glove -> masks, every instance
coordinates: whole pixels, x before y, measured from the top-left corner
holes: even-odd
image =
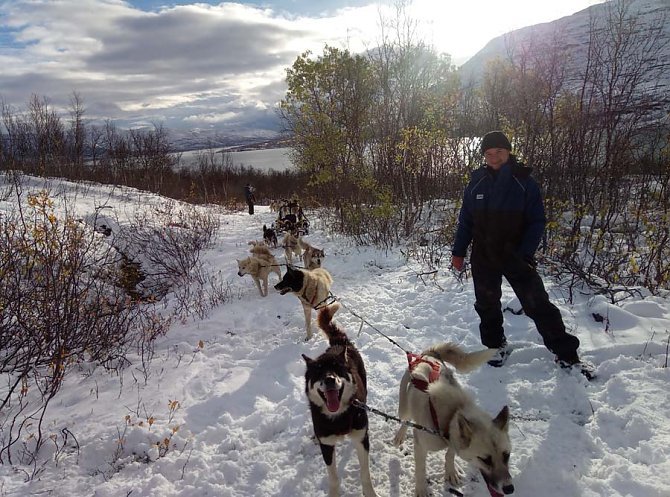
[[[524,255],[522,258],[527,264],[533,268],[536,268],[537,266],[537,262],[533,256],[529,255]]]
[[[461,256],[452,255],[452,259],[451,264],[453,268],[460,272],[463,271],[465,264],[465,258]]]

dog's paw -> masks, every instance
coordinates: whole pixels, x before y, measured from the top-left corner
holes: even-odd
[[[445,478],[448,483],[452,486],[457,487],[461,486],[465,478],[465,474],[456,463],[453,468],[445,467]]]

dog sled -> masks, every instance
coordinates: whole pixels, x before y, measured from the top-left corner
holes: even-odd
[[[284,201],[279,208],[277,220],[272,224],[277,233],[290,232],[296,236],[301,236],[309,234],[309,222],[304,213],[297,199],[293,198],[289,201]]]

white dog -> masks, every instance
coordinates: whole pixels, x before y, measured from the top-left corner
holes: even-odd
[[[270,273],[276,273],[281,280],[282,276],[279,264],[266,245],[256,244],[249,251],[254,255],[241,260],[237,260],[238,266],[238,276],[251,275],[262,297],[268,296],[268,278]],[[261,288],[261,281],[264,286]]]
[[[440,436],[414,428],[415,492],[416,497],[425,497],[429,495],[426,477],[426,460],[428,452],[447,449],[445,456],[445,475],[448,482],[456,486],[461,483],[462,477],[454,459],[457,455],[476,467],[480,472],[492,496],[514,493],[514,489],[508,466],[511,448],[508,432],[509,409],[506,405],[494,418],[478,407],[467,393],[461,388],[452,372],[445,363],[451,363],[459,372],[467,372],[490,360],[496,349],[487,349],[467,354],[456,346],[448,343],[435,346],[410,360],[410,367],[405,373],[401,382],[398,415],[403,420],[412,420],[419,425],[438,431]],[[408,425],[403,425],[396,434],[394,443],[397,447],[404,441]]]

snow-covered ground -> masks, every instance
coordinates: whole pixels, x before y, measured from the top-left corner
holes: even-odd
[[[187,497],[216,496],[326,496],[327,476],[318,445],[314,441],[304,391],[302,353],[316,358],[328,345],[320,334],[305,343],[303,311],[294,295],[282,296],[271,287],[269,296],[262,299],[249,276],[238,278],[235,258],[247,257],[249,240],[262,238],[262,224],[271,224],[276,215],[261,205],[253,217],[243,212],[220,215],[221,227],[214,246],[204,255],[212,271],[220,271],[233,289],[233,300],[213,310],[206,319],[177,323],[160,342],[147,380],[133,365],[120,377],[110,377],[100,369],[89,375],[71,374],[48,412],[47,433],[70,433],[68,446],[29,483],[21,466],[0,465],[0,495],[14,496]],[[568,305],[560,288],[545,280],[553,302],[559,306],[569,329],[581,339],[581,356],[597,365],[599,377],[592,383],[557,368],[528,317],[505,313],[506,334],[515,348],[505,368],[485,367],[459,378],[483,409],[494,415],[506,404],[512,412],[510,431],[513,447],[511,469],[517,497],[609,496],[666,497],[670,494],[670,407],[668,388],[667,346],[670,329],[670,301],[656,297],[628,300],[615,307],[600,298],[580,296],[576,304]],[[344,306],[336,316],[361,352],[367,367],[370,406],[390,414],[396,414],[399,382],[407,363],[403,351],[377,332],[383,332],[407,350],[418,352],[439,341],[454,341],[470,351],[480,348],[471,280],[460,283],[446,269],[437,275],[437,285],[422,282],[418,265],[406,262],[398,251],[386,252],[357,247],[345,238],[327,235],[313,215],[309,242],[326,250],[325,266],[335,278],[332,290]],[[413,493],[413,462],[411,436],[399,450],[390,443],[398,425],[371,413],[371,478],[379,496],[407,496]],[[103,199],[118,213],[131,209],[135,200],[159,202],[160,198],[138,193],[109,195],[104,186],[77,195],[77,208],[83,216]],[[338,447],[337,456],[343,496],[360,496],[357,457],[347,442]],[[442,453],[428,457],[430,488],[437,497],[450,495],[443,476]],[[486,497],[486,487],[473,471],[468,471],[469,482],[460,489],[468,497]],[[503,286],[503,306],[520,307],[509,287]],[[593,319],[593,312],[609,318],[609,328]]]

